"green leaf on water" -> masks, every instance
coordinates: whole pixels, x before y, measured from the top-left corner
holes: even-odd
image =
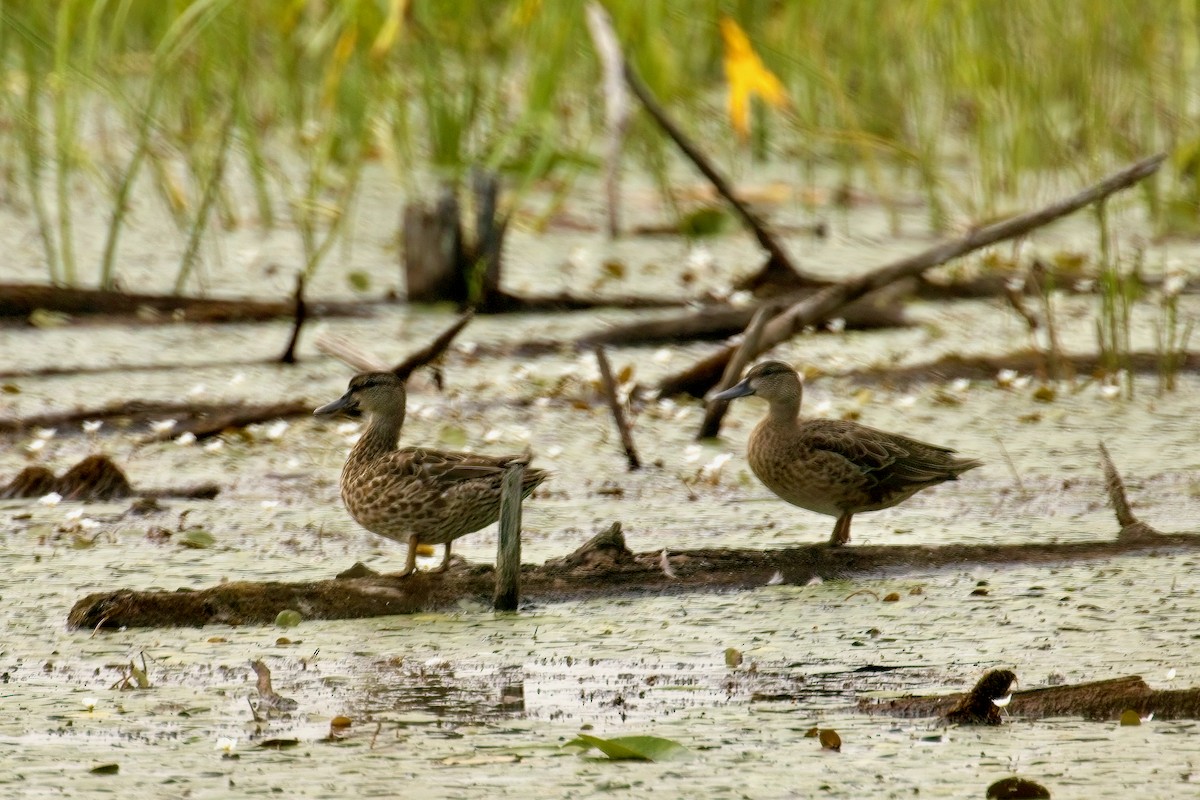
[[[211,707],[189,707],[178,712],[178,716],[188,718],[208,712]]]
[[[730,668],[735,668],[739,666],[743,663],[743,655],[738,649],[731,647],[725,648],[724,657],[726,666]]]
[[[302,620],[302,616],[298,611],[287,609],[278,613],[274,623],[279,627],[288,628],[298,626]]]
[[[72,549],[82,550],[83,549],[89,549],[95,546],[96,542],[94,538],[89,538],[76,534],[72,537],[71,544]]]
[[[595,748],[599,750],[611,760],[636,760],[657,762],[684,757],[690,753],[689,749],[674,740],[651,736],[628,736],[603,738],[580,733],[576,738],[562,746],[567,747],[580,747],[585,751]]]
[[[49,329],[58,328],[67,325],[71,320],[71,316],[65,313],[52,311],[40,308],[36,308],[30,313],[29,320],[30,325],[36,328],[43,329]]]
[[[178,538],[179,545],[195,549],[206,549],[212,547],[216,541],[215,536],[206,530],[198,528],[193,528],[184,532],[182,536]]]
[[[442,444],[457,447],[465,446],[467,440],[466,430],[456,425],[448,424],[441,427],[438,434],[439,440]]]
[[[679,232],[685,236],[696,237],[714,236],[727,229],[732,221],[730,214],[722,208],[716,207],[702,207],[684,216],[679,222]]]
[[[1132,709],[1126,709],[1120,714],[1119,723],[1122,726],[1137,726],[1143,724],[1139,713]]]
[[[349,272],[346,276],[347,281],[352,289],[358,292],[367,292],[370,288],[370,277],[366,272],[359,270]]]

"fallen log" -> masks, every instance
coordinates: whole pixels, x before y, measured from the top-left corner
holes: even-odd
[[[274,404],[246,405],[240,402],[225,404],[202,404],[184,401],[158,402],[131,400],[93,408],[79,408],[15,417],[0,418],[0,434],[17,433],[39,427],[60,428],[89,420],[115,420],[143,426],[157,420],[174,419],[179,421],[166,439],[191,431],[198,437],[241,425],[284,419],[311,416],[312,399],[293,399]],[[1023,350],[997,356],[971,356],[949,355],[932,362],[899,367],[871,367],[839,373],[838,377],[862,383],[901,388],[923,383],[961,378],[992,382],[1000,370],[1011,370],[1041,378],[1042,355],[1035,351]],[[389,368],[372,357],[355,350],[343,340],[324,334],[317,339],[318,347],[363,371]],[[479,348],[478,355],[529,356],[562,351],[562,342],[526,342],[514,348]],[[1129,355],[1128,369],[1135,374],[1157,374],[1162,358],[1155,352],[1135,352]],[[1077,374],[1092,375],[1103,371],[1099,358],[1093,354],[1064,355],[1064,360]],[[1200,370],[1200,352],[1194,351],[1183,355],[1180,372]]]
[[[961,378],[984,381],[993,381],[1001,370],[1009,370],[1047,380],[1044,354],[1037,350],[1027,349],[996,356],[965,356],[954,354],[943,356],[935,361],[899,367],[870,367],[839,373],[839,377],[863,383],[885,384],[895,387]],[[1077,375],[1103,375],[1106,371],[1098,355],[1092,354],[1065,354],[1060,354],[1063,362]],[[1158,352],[1130,352],[1128,368],[1133,374],[1155,374],[1160,370],[1162,357]],[[1182,355],[1181,372],[1200,370],[1200,352],[1194,351]]]
[[[1138,675],[1072,685],[1050,686],[1014,692],[1002,711],[994,702],[1008,696],[1010,687],[1016,676],[1010,670],[987,672],[970,692],[944,695],[894,698],[882,701],[869,698],[860,699],[856,708],[865,713],[911,718],[940,717],[950,723],[1000,725],[1004,716],[1033,720],[1051,717],[1074,716],[1092,720],[1114,720],[1130,709],[1143,717],[1151,714],[1160,719],[1200,719],[1200,689],[1170,690],[1154,690]]]
[[[580,338],[576,344],[581,348],[589,348],[596,345],[615,346],[629,346],[711,339],[724,339],[739,333],[745,329],[762,303],[738,308],[723,304],[706,307],[691,313],[661,319],[634,322],[604,329]],[[884,303],[873,296],[847,305],[838,312],[847,329],[868,330],[887,328],[907,327],[909,322],[897,298],[889,298]],[[781,309],[814,294],[816,290],[805,290],[766,302]],[[815,324],[829,322],[827,318],[819,320]]]
[[[24,284],[0,284],[0,318],[26,319],[38,309],[78,316],[106,315],[128,317],[130,321],[148,323],[184,321],[214,323],[260,321],[294,316],[295,300],[269,301],[188,297],[176,295],[156,295],[129,293],[106,290]],[[312,317],[345,316],[370,316],[370,304],[359,302],[309,302],[306,311]]]
[[[198,403],[194,401],[178,401],[160,402],[129,400],[94,408],[76,408],[15,418],[0,418],[0,433],[14,433],[34,428],[60,428],[92,420],[119,420],[132,425],[148,425],[152,422],[176,419],[176,425],[157,438],[172,438],[191,431],[199,438],[217,433],[227,428],[312,413],[311,400],[293,400],[261,405],[249,405],[241,403]]]
[[[822,543],[775,550],[702,549],[664,554],[661,549],[636,554],[628,550],[619,532],[597,545],[590,543],[566,559],[521,567],[522,594],[529,602],[544,603],[638,594],[667,594],[756,588],[781,583],[804,585],[814,578],[830,580],[909,571],[919,572],[981,564],[1057,564],[1081,560],[1107,559],[1120,555],[1200,549],[1200,535],[1168,534],[1150,538],[1053,544],[829,547]],[[71,628],[269,624],[281,610],[296,609],[307,619],[341,619],[427,612],[451,607],[465,599],[489,605],[494,591],[494,570],[490,565],[458,564],[443,573],[420,572],[401,578],[385,575],[306,582],[231,582],[200,590],[156,591],[119,590],[94,593],[78,601],[67,616]]]
[[[519,581],[526,599],[536,602],[572,601],[623,594],[660,594],[754,588],[785,583],[803,585],[818,577],[824,580],[992,563],[1046,564],[1109,558],[1134,553],[1200,549],[1200,536],[1189,534],[1159,534],[1143,524],[1135,536],[1126,534],[1132,515],[1115,467],[1104,450],[1107,489],[1123,528],[1116,540],[1054,544],[829,547],[823,543],[777,550],[706,549],[668,553],[665,549],[635,554],[628,549],[619,521],[569,555],[538,566],[521,565]],[[418,572],[402,577],[375,574],[357,565],[331,580],[299,583],[228,583],[196,591],[182,589],[174,592],[122,590],[90,594],[75,603],[67,618],[69,628],[178,627],[211,624],[268,624],[283,610],[296,610],[308,619],[342,619],[428,612],[448,607],[467,599],[489,604],[497,586],[493,567],[460,563],[443,572]]]
[[[769,322],[763,332],[763,352],[783,342],[818,320],[825,319],[850,302],[902,279],[914,277],[934,267],[982,247],[1025,234],[1135,184],[1155,172],[1166,158],[1165,154],[1159,154],[1136,163],[1073,195],[1038,210],[1017,216],[973,231],[961,238],[947,241],[927,250],[876,269],[866,274],[829,287],[787,309]],[[662,398],[684,393],[702,398],[719,379],[736,346],[726,346],[684,371],[664,378],[659,385],[658,394]]]

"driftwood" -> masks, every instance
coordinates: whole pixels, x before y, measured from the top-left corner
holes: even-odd
[[[1200,535],[1143,533],[1105,541],[1046,544],[829,547],[823,543],[776,550],[701,549],[668,554],[664,549],[633,554],[626,546],[620,523],[616,523],[565,558],[521,567],[520,582],[525,598],[537,602],[569,601],[622,594],[674,593],[755,588],[782,583],[805,584],[814,578],[835,579],[906,570],[927,570],[981,563],[1045,564],[1108,558],[1134,553],[1200,549]],[[495,572],[490,565],[457,564],[440,573],[418,572],[402,577],[354,572],[332,580],[298,583],[228,583],[201,590],[172,592],[123,590],[95,593],[77,601],[67,617],[72,628],[194,626],[208,624],[267,624],[285,609],[299,610],[308,619],[340,619],[426,612],[449,607],[467,598],[490,604],[496,587]],[[1114,484],[1110,479],[1109,490],[1115,504]]]
[[[474,316],[474,311],[468,310],[426,346],[411,354],[391,369],[402,380],[407,380],[415,370],[423,366],[436,362],[448,349],[460,332],[470,323]]]
[[[327,333],[318,336],[316,343],[318,349],[342,361],[357,372],[392,372],[403,381],[407,381],[413,372],[423,366],[434,365],[434,379],[439,390],[443,389],[441,371],[436,365],[455,339],[474,317],[474,311],[469,309],[426,346],[414,352],[396,365],[389,367],[376,357],[364,351],[345,338]]]
[[[987,672],[970,692],[945,695],[895,698],[881,701],[865,698],[857,702],[858,709],[863,712],[911,718],[940,717],[949,723],[996,725],[1001,724],[1005,716],[1029,719],[1065,716],[1078,716],[1093,720],[1114,720],[1127,710],[1136,711],[1141,717],[1151,714],[1160,719],[1200,719],[1200,689],[1170,690],[1154,690],[1138,675],[1072,685],[1039,687],[1035,689],[1011,692],[1011,699],[1001,708],[992,701],[1009,697],[1011,685],[1017,676],[1009,670]]]
[[[167,430],[155,432],[146,438],[146,442],[171,440],[185,434],[191,434],[198,440],[207,439],[221,434],[226,431],[289,417],[299,416],[312,411],[311,403],[302,400],[262,405],[235,405],[224,407],[212,407],[206,412],[189,409],[186,417]]]
[[[131,321],[148,322],[240,322],[268,320],[292,316],[295,310],[294,301],[267,301],[200,298],[172,295],[135,294],[105,290],[23,284],[0,284],[0,317],[26,319],[37,309],[81,316],[116,315],[129,317]],[[370,305],[361,303],[314,302],[306,310],[313,317],[338,316],[368,316]]]
[[[729,389],[739,381],[746,366],[760,351],[761,332],[766,322],[776,312],[772,306],[764,305],[759,308],[743,334],[742,339],[736,352],[727,364],[720,381],[715,388],[719,392]],[[708,403],[697,437],[701,440],[719,435],[721,423],[728,408],[729,400],[717,400]]]
[[[978,229],[961,238],[947,241],[916,255],[902,259],[858,277],[830,287],[790,307],[768,323],[763,334],[763,351],[768,350],[821,319],[825,319],[848,303],[902,279],[916,276],[933,267],[985,246],[1023,235],[1132,185],[1157,171],[1166,156],[1159,154],[1136,163],[1076,194],[1038,210]],[[702,398],[718,380],[735,347],[727,346],[682,372],[667,377],[659,383],[659,396],[663,397],[686,393]]]
[[[191,487],[168,489],[135,489],[119,466],[106,456],[93,454],[83,459],[59,477],[44,466],[28,466],[6,485],[0,487],[0,499],[40,497],[57,492],[63,500],[78,501],[104,501],[131,497],[213,499],[220,490],[215,484],[203,484]]]
[[[726,179],[668,115],[627,60],[624,67],[626,82],[658,125],[697,168],[712,184],[717,191],[730,205],[754,235],[760,245],[769,255],[767,263],[760,273],[763,277],[760,286],[771,282],[778,276],[792,288],[808,280],[795,266],[786,251],[768,228],[748,206],[740,201],[731,183]]]
[[[589,347],[599,344],[610,346],[650,345],[658,343],[727,338],[744,330],[762,304],[740,307],[722,304],[705,307],[694,312],[666,318],[647,321],[639,321],[611,327],[586,335],[577,341],[578,347]],[[899,292],[896,297],[880,298],[882,292],[840,308],[835,315],[843,319],[846,329],[867,330],[886,328],[907,327],[909,322],[900,303]],[[813,295],[817,289],[806,289],[767,301],[770,306],[781,309]],[[827,317],[813,324],[827,323]]]
[[[1126,494],[1124,483],[1103,442],[1098,445],[1100,451],[1107,493],[1121,529],[1118,535],[1119,540],[1153,539],[1161,534],[1157,530],[1138,519],[1133,513]]]
[[[1119,555],[1200,549],[1200,535],[1174,534],[1123,540],[1049,544],[829,547],[824,543],[774,550],[702,549],[665,554],[660,550],[638,553],[627,550],[618,530],[590,549],[582,548],[563,560],[521,567],[522,595],[530,602],[571,601],[624,594],[658,594],[757,588],[773,583],[805,584],[814,578],[841,579],[890,572],[952,568],[984,563],[1054,564],[1079,560],[1109,559]],[[468,598],[490,606],[495,583],[492,566],[458,564],[443,573],[420,572],[401,578],[385,575],[352,579],[294,583],[231,582],[196,591],[108,591],[90,595],[75,603],[67,622],[74,628],[108,627],[189,626],[209,624],[268,624],[282,609],[297,609],[308,619],[340,619],[426,612],[450,607]]]
[[[228,428],[311,413],[311,400],[293,400],[263,405],[247,405],[239,403],[197,403],[193,401],[154,402],[131,400],[90,409],[73,409],[37,414],[19,418],[0,418],[0,433],[12,433],[37,427],[52,428],[78,424],[90,420],[117,420],[131,424],[143,426],[155,421],[174,419],[178,422],[171,430],[155,436],[155,438],[173,438],[190,431],[199,438],[214,435]]]
[[[296,280],[296,286],[293,298],[294,307],[293,324],[291,334],[283,352],[279,359],[281,363],[290,364],[296,363],[295,351],[303,325],[307,318],[308,307],[304,296],[305,284],[305,278],[303,273],[298,273]]]
[[[310,399],[292,399],[270,404],[249,405],[241,403],[152,402],[132,400],[92,409],[75,409],[37,414],[21,418],[0,418],[0,433],[12,433],[39,427],[49,428],[73,425],[90,420],[120,420],[129,424],[144,426],[156,421],[175,419],[177,423],[169,429],[151,434],[145,441],[164,441],[189,433],[200,439],[210,438],[228,430],[279,419],[310,416],[314,405]],[[469,312],[460,317],[428,345],[416,351],[391,369],[405,380],[416,369],[432,362],[441,356],[473,316]],[[343,340],[329,336],[318,337],[318,348],[335,355],[361,371],[389,369]]]
[[[603,347],[597,346],[594,350],[601,376],[602,390],[618,431],[630,471],[636,471],[642,466],[633,440],[631,426],[623,404],[618,395],[618,388],[608,359]]]
[[[974,356],[948,355],[931,362],[900,367],[870,367],[841,373],[840,376],[860,382],[882,384],[899,387],[925,382],[958,378],[987,381],[994,380],[1000,370],[1008,369],[1044,380],[1048,378],[1045,368],[1045,356],[1040,350],[1027,349],[996,356]],[[1062,363],[1068,367],[1077,375],[1101,375],[1106,371],[1099,357],[1093,354],[1061,354]],[[1153,352],[1132,352],[1126,367],[1134,374],[1156,374],[1161,366],[1161,355]],[[1182,355],[1181,371],[1200,370],[1200,352],[1191,352]]]
[[[18,417],[0,418],[0,434],[14,433],[39,427],[63,427],[89,420],[117,420],[143,426],[153,421],[173,418],[181,421],[165,439],[191,430],[197,437],[210,436],[232,427],[274,420],[310,416],[312,409],[311,399],[293,399],[274,404],[248,406],[241,403],[223,404],[198,404],[194,402],[156,402],[132,400],[89,409],[73,409]],[[932,381],[959,378],[986,381],[994,380],[998,372],[1005,369],[1044,378],[1044,357],[1038,351],[1022,350],[998,356],[966,356],[949,355],[932,362],[901,367],[865,368],[841,373],[841,377],[868,384],[880,384],[896,388]],[[359,371],[388,370],[388,366],[341,338],[324,334],[316,338],[318,348],[341,359]],[[1157,374],[1161,364],[1160,355],[1152,352],[1133,352],[1126,367],[1135,374]],[[1066,355],[1063,360],[1078,374],[1102,374],[1103,366],[1096,355]],[[561,350],[563,344],[556,342],[522,344],[515,352],[525,356]],[[1184,354],[1180,367],[1181,371],[1200,371],[1200,351]],[[512,357],[513,350],[495,350],[481,346],[480,354],[502,353]]]

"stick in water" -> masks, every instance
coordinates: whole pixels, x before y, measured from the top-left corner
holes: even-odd
[[[601,374],[603,390],[615,421],[628,462],[630,472],[640,469],[641,464],[633,440],[629,422],[618,396],[616,383],[610,365],[603,347],[598,346],[594,349]]]

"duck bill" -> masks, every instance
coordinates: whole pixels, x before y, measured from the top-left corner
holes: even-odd
[[[331,416],[339,413],[343,413],[353,415],[358,411],[357,404],[351,395],[348,393],[338,399],[322,406],[314,410],[314,415],[319,416]]]
[[[726,401],[755,394],[755,390],[750,385],[749,379],[745,379],[732,387],[711,397],[710,401]]]

